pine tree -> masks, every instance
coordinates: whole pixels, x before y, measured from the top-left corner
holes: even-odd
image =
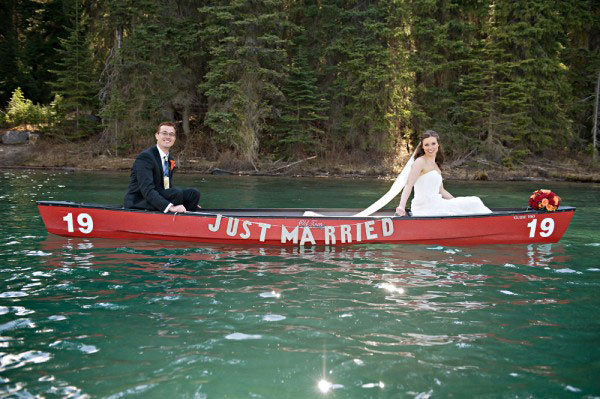
[[[18,64],[18,48],[17,31],[14,25],[14,17],[16,5],[14,0],[6,0],[0,3],[0,24],[3,28],[3,32],[0,35],[0,54],[3,54],[0,58],[0,106],[4,106],[11,97],[11,94],[19,84]]]
[[[433,129],[442,133],[446,152],[451,155],[461,154],[470,144],[470,139],[464,135],[456,122],[460,117],[459,100],[457,93],[459,80],[464,73],[466,67],[473,58],[473,45],[476,40],[474,21],[481,17],[481,10],[486,8],[479,2],[463,2],[455,0],[446,0],[435,2],[427,0],[414,0],[409,2],[407,30],[410,32],[409,39],[413,47],[409,59],[410,69],[414,74],[413,108],[411,118],[414,141],[425,129]]]
[[[69,36],[65,39],[61,39],[61,48],[57,50],[60,58],[53,72],[56,76],[56,80],[51,83],[56,95],[63,97],[62,106],[65,113],[74,113],[74,132],[59,129],[66,138],[80,138],[90,134],[93,130],[92,121],[86,115],[92,114],[97,108],[98,85],[94,65],[93,55],[90,42],[86,32],[86,21],[79,2],[76,0],[72,13],[74,22],[72,27],[67,29]]]
[[[376,158],[389,154],[402,139],[414,138],[427,127],[440,130],[451,157],[475,150],[512,162],[530,152],[541,153],[548,149],[584,148],[591,143],[591,102],[600,59],[600,8],[595,0],[468,0],[318,0],[96,0],[31,1],[7,0],[0,2],[0,100],[4,106],[17,86],[36,103],[51,101],[50,81],[55,80],[53,90],[63,95],[69,111],[78,116],[96,109],[95,92],[100,90],[101,114],[106,122],[104,136],[117,150],[138,150],[160,119],[181,121],[184,138],[194,137],[217,152],[228,148],[252,163],[261,151],[296,156],[322,149],[331,152],[359,150]],[[102,78],[102,88],[94,88],[98,75]],[[76,13],[63,12],[75,7]]]
[[[32,101],[25,98],[24,94],[20,87],[17,87],[13,93],[8,104],[6,112],[6,122],[13,126],[17,126],[22,124],[31,122],[29,116],[31,114],[31,110],[34,106]]]
[[[205,19],[202,33],[210,49],[211,57],[205,79],[200,88],[208,100],[208,110],[205,117],[205,123],[214,133],[216,141],[234,149],[236,153],[251,163],[256,159],[262,135],[269,126],[269,120],[278,112],[273,106],[283,98],[279,85],[284,73],[286,56],[285,41],[282,37],[284,20],[282,13],[282,3],[277,0],[233,1],[217,0],[200,10]]]
[[[557,9],[550,4],[531,0],[518,2],[502,1],[491,1],[489,24],[484,25],[482,38],[469,71],[461,79],[461,95],[465,130],[485,141],[485,147],[497,155],[504,156],[509,164],[531,151],[538,152],[543,149],[565,145],[572,130],[564,109],[569,96],[565,69],[560,61],[561,37],[561,23]]]
[[[200,97],[197,87],[204,72],[206,57],[200,41],[200,20],[197,10],[202,1],[195,1],[179,4],[154,0],[133,1],[105,0],[103,11],[98,13],[106,16],[99,29],[111,46],[106,52],[105,70],[102,76],[103,86],[101,90],[102,102],[102,114],[107,122],[104,137],[113,139],[111,144],[115,149],[126,148],[136,149],[147,144],[148,132],[154,130],[157,123],[164,120],[182,121],[183,141],[191,135],[190,120],[200,118],[198,107]]]
[[[275,147],[288,156],[293,156],[299,154],[313,153],[323,141],[326,105],[323,96],[319,94],[316,77],[309,65],[307,57],[302,47],[300,47],[298,56],[294,57],[286,80],[282,89],[285,99],[279,119],[275,128]]]
[[[396,109],[395,102],[400,71],[396,70],[397,64],[395,50],[388,45],[394,39],[394,29],[389,25],[389,21],[395,13],[393,5],[386,1],[372,1],[358,3],[351,1],[330,1],[322,3],[320,18],[323,30],[327,36],[327,45],[323,52],[326,63],[323,67],[324,76],[320,79],[327,84],[322,88],[327,95],[329,104],[329,118],[328,135],[332,149],[358,149],[380,154],[390,150],[395,140],[396,117],[390,117]]]
[[[70,24],[63,12],[63,3],[70,0],[36,1],[1,0],[0,7],[0,106],[4,106],[16,88],[20,86],[30,99],[36,103],[48,103],[52,97],[50,87],[47,82],[53,77],[48,70],[52,68],[56,60],[56,49],[59,44],[58,39],[66,35],[64,25]]]
[[[561,53],[561,58],[567,68],[567,73],[572,100],[568,105],[568,116],[573,122],[574,137],[571,143],[572,148],[589,150],[592,142],[593,106],[595,94],[595,84],[600,68],[600,2],[593,0],[581,1],[577,0],[562,0],[561,5],[561,13],[567,40]]]
[[[169,119],[166,115],[161,118],[161,107],[166,107],[174,93],[174,87],[166,81],[178,66],[167,53],[169,42],[166,37],[167,24],[163,24],[166,15],[161,8],[161,2],[153,0],[104,0],[99,14],[104,15],[103,24],[98,28],[111,48],[107,51],[102,80],[102,87],[100,91],[101,105],[101,113],[106,125],[103,136],[107,142],[107,147],[112,147],[115,152],[125,149],[136,149],[149,143],[143,138],[148,137],[148,132],[154,130],[157,121]]]

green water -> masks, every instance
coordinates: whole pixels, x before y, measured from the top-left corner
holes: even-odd
[[[446,188],[455,195],[478,194],[489,207],[525,206],[529,194],[536,188],[550,188],[562,197],[563,204],[578,207],[569,229],[559,244],[522,246],[454,247],[403,245],[369,245],[332,249],[291,249],[61,238],[47,235],[34,203],[47,199],[119,204],[127,184],[127,174],[4,171],[0,188],[0,268],[0,398],[25,398],[463,398],[600,398],[600,185],[527,182],[446,182]],[[203,207],[363,207],[387,190],[390,182],[374,180],[308,179],[192,176],[178,176],[178,183],[200,188]]]

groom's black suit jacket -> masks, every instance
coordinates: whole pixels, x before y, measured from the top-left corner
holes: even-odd
[[[164,211],[171,201],[167,198],[172,198],[175,190],[172,183],[173,170],[169,167],[170,188],[165,191],[163,180],[163,170],[162,163],[158,149],[155,145],[139,154],[132,166],[128,191],[124,199],[124,208],[131,208],[157,210]],[[172,159],[169,154],[169,166]]]

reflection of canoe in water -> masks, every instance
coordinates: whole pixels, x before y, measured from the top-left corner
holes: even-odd
[[[392,210],[384,210],[367,217],[352,217],[359,210],[347,209],[310,209],[312,216],[305,216],[306,209],[205,209],[201,212],[178,214],[136,210],[107,206],[57,201],[38,201],[38,207],[48,232],[63,236],[127,239],[146,239],[217,243],[284,245],[344,245],[368,243],[391,243],[458,245],[543,243],[557,242],[563,236],[575,211],[575,207],[560,207],[557,211],[549,213],[522,209],[495,209],[492,214],[482,215],[432,217],[395,217]]]
[[[100,239],[81,237],[65,237],[49,234],[41,243],[41,249],[50,255],[44,259],[45,263],[56,268],[84,264],[87,268],[91,264],[112,266],[118,264],[152,270],[157,267],[157,259],[164,258],[165,262],[158,262],[163,267],[171,264],[168,259],[175,258],[184,261],[206,265],[212,262],[222,262],[220,266],[225,270],[245,270],[278,274],[295,274],[305,271],[305,267],[298,268],[298,261],[309,267],[316,265],[344,269],[351,265],[353,270],[365,269],[369,279],[380,279],[391,272],[395,278],[402,278],[413,269],[417,275],[422,269],[434,269],[440,266],[466,266],[470,269],[475,266],[493,265],[518,269],[508,273],[506,278],[522,281],[536,277],[524,277],[518,267],[522,265],[549,268],[562,268],[571,260],[562,243],[544,244],[532,244],[482,245],[458,248],[434,245],[383,245],[327,246],[287,246],[204,243],[179,241]]]

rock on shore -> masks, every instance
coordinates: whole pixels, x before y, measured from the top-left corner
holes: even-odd
[[[8,130],[2,134],[1,138],[2,144],[9,145],[14,145],[30,143],[34,143],[37,141],[38,135],[28,131]]]

